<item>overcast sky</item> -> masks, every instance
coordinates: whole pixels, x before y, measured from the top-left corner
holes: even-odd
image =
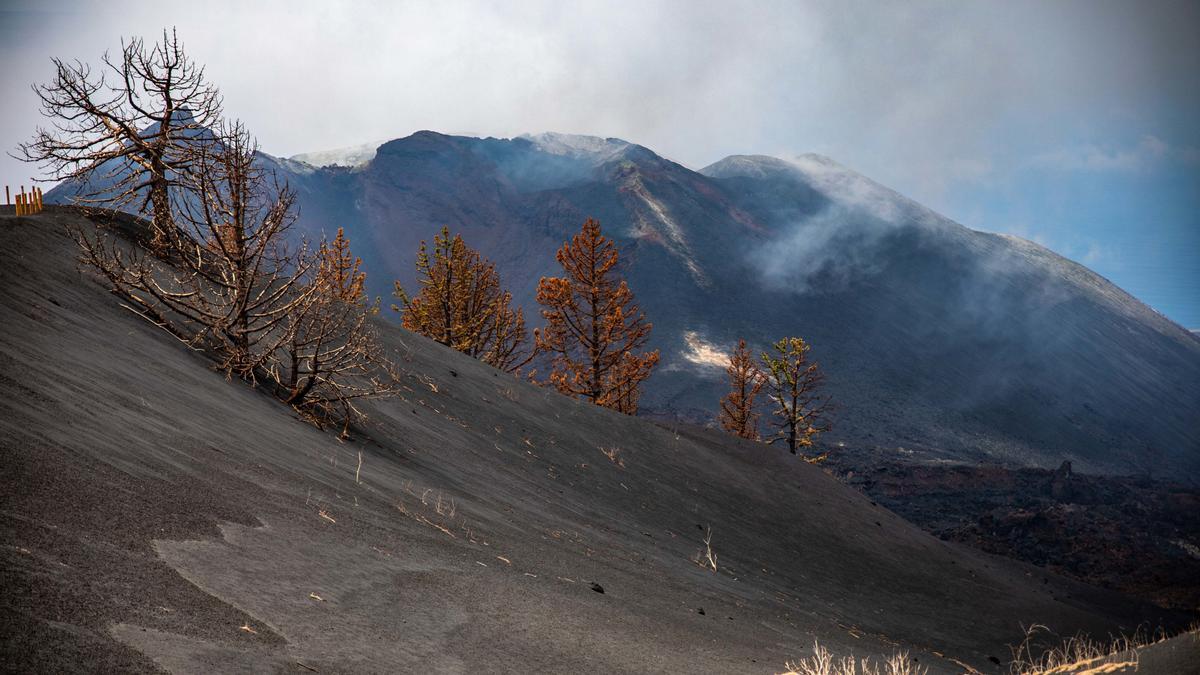
[[[786,157],[806,152],[821,152],[973,228],[1019,234],[1088,265],[1186,327],[1200,329],[1200,2],[950,2],[942,3],[772,2],[416,2],[72,2],[0,0],[0,55],[6,87],[0,102],[0,143],[10,152],[39,122],[35,98],[22,84],[51,77],[50,56],[96,62],[124,36],[153,34],[172,24],[224,94],[226,112],[246,121],[268,153],[286,155],[403,136],[419,129],[501,136],[546,130],[622,137],[696,169],[730,154],[757,153]],[[34,170],[7,158],[0,160],[0,181],[26,183]]]

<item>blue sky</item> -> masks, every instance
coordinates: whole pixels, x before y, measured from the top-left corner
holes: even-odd
[[[1023,235],[1085,264],[1187,328],[1200,328],[1200,52],[1200,2],[1086,0],[981,2],[907,2],[763,0],[737,5],[697,0],[627,0],[498,2],[281,0],[168,3],[125,0],[91,3],[56,0],[7,0],[0,8],[0,59],[7,77],[40,81],[50,78],[50,55],[95,62],[123,36],[146,35],[175,24],[192,54],[224,92],[226,112],[244,119],[268,153],[287,155],[397,137],[422,129],[501,136],[546,130],[622,137],[697,169],[728,154],[794,155],[818,151],[972,228]],[[9,151],[38,124],[36,101],[30,91],[9,87],[0,102],[0,144]],[[0,180],[11,185],[28,181],[32,168],[2,158]]]
[[[1094,270],[1186,328],[1200,329],[1200,162],[1194,146],[1170,147],[1153,135],[1139,138],[1113,131],[1111,138],[1120,139],[1103,148],[1084,142],[1032,158],[1007,173],[957,187],[940,209],[975,229],[1010,233],[1029,238]]]

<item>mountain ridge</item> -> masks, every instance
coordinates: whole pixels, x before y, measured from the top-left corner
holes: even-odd
[[[389,296],[393,278],[408,287],[416,283],[411,266],[418,244],[446,225],[491,259],[529,318],[538,316],[534,295],[538,279],[556,273],[553,252],[591,216],[620,247],[625,275],[655,327],[651,342],[664,356],[642,399],[648,414],[700,422],[711,420],[723,388],[720,371],[688,358],[699,344],[725,350],[743,336],[758,350],[784,335],[802,335],[812,343],[843,413],[828,441],[833,447],[916,450],[942,460],[1007,462],[1052,467],[1071,459],[1080,470],[1125,473],[1174,471],[1194,480],[1200,475],[1200,432],[1189,418],[1200,405],[1200,341],[1183,329],[1088,269],[1029,241],[967,228],[827,158],[808,154],[792,160],[735,154],[695,171],[626,140],[556,134],[499,139],[455,136],[423,131],[379,145],[375,157],[355,169],[278,166],[299,193],[300,231],[313,238],[343,225],[365,261],[370,293]]]

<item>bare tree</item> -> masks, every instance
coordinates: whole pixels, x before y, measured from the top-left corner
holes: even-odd
[[[397,369],[387,357],[371,320],[378,312],[380,302],[368,303],[364,293],[365,273],[360,271],[361,261],[349,253],[349,241],[340,228],[334,242],[321,242],[303,294],[303,303],[289,312],[286,331],[287,339],[272,366],[272,377],[280,388],[280,397],[318,427],[340,419],[344,436],[350,424],[363,420],[365,416],[358,404],[361,400],[391,396],[396,393]]]
[[[171,232],[159,238],[157,254],[164,262],[151,261],[141,250],[101,236],[79,238],[86,261],[106,275],[114,289],[141,312],[194,346],[201,346],[215,357],[225,373],[255,382],[287,338],[285,327],[289,315],[304,306],[311,291],[305,277],[312,262],[304,251],[289,254],[283,239],[293,220],[294,193],[285,185],[280,186],[255,163],[256,144],[241,124],[218,124],[215,142],[188,148],[188,171],[177,178],[195,198],[181,201]]]
[[[369,318],[377,311],[349,290],[361,286],[363,277],[355,264],[348,272],[331,263],[334,256],[349,255],[323,243],[316,254],[304,246],[289,252],[284,237],[294,220],[294,193],[256,163],[257,144],[240,123],[218,124],[214,142],[188,147],[188,171],[178,178],[193,198],[177,202],[175,225],[155,255],[106,234],[75,232],[86,263],[100,271],[128,306],[193,347],[211,354],[225,374],[269,387],[308,420],[321,426],[339,417],[347,425],[363,418],[357,400],[393,394],[394,369],[385,357]]]
[[[79,189],[75,199],[82,204],[102,204],[119,209],[133,204],[138,213],[151,215],[156,247],[172,232],[171,189],[188,170],[189,153],[180,151],[186,144],[207,142],[207,130],[220,119],[221,99],[217,89],[206,81],[203,68],[195,64],[186,54],[174,29],[163,32],[162,41],[149,46],[140,38],[123,41],[119,58],[103,55],[103,68],[96,74],[88,64],[53,59],[57,74],[51,83],[33,87],[50,126],[39,128],[31,141],[20,145],[16,158],[40,164],[49,179],[70,181]]]

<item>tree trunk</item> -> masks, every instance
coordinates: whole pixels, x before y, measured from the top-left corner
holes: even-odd
[[[156,250],[160,250],[166,246],[167,240],[173,224],[170,212],[170,204],[166,177],[155,177],[151,182],[149,187],[150,193],[150,203],[153,212],[152,216],[153,236],[151,246]]]
[[[600,347],[599,320],[597,309],[599,299],[595,291],[596,287],[593,283],[590,299],[592,339],[590,352],[591,362],[591,399],[594,404],[601,398]]]

